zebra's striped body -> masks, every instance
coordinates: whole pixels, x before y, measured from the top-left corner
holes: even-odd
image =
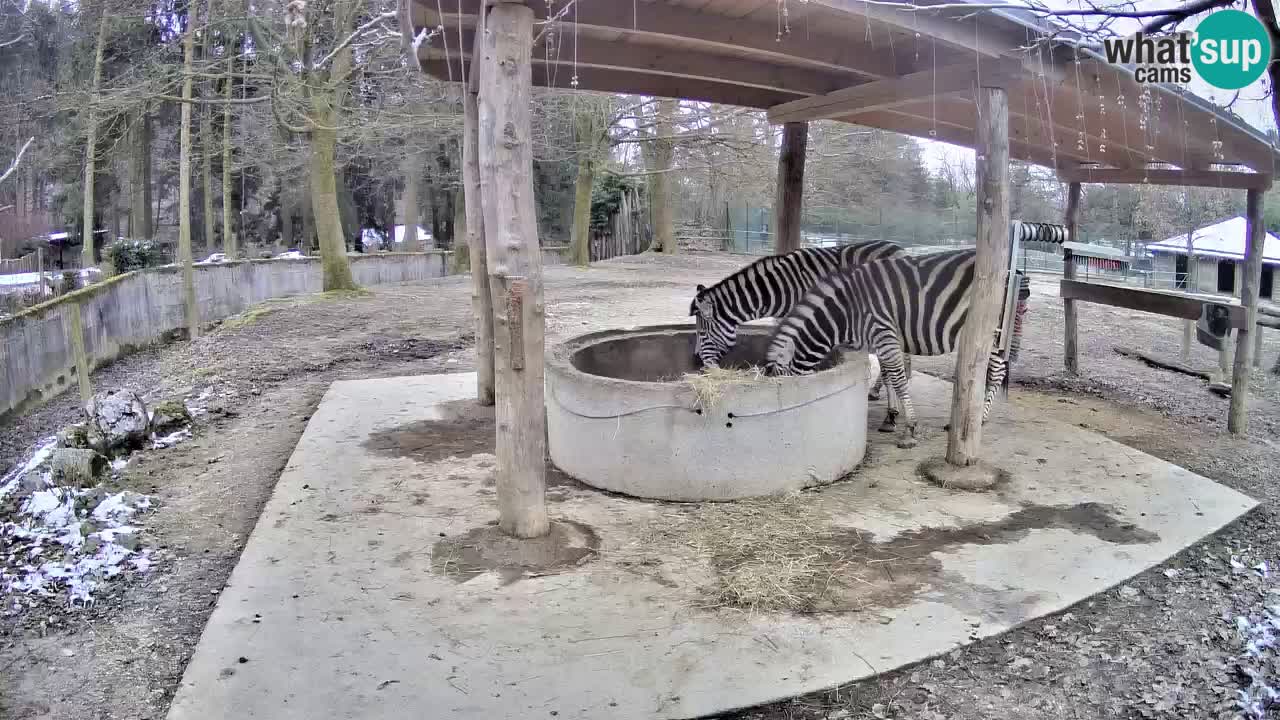
[[[818,279],[838,268],[848,268],[886,258],[906,255],[900,245],[886,241],[874,240],[829,247],[806,247],[785,254],[764,257],[755,261],[709,288],[698,284],[689,315],[696,317],[696,334],[695,353],[704,367],[716,367],[720,359],[733,347],[738,329],[743,324],[757,319],[785,316]]]
[[[766,372],[775,375],[808,374],[838,348],[846,347],[876,353],[883,373],[906,416],[907,433],[898,443],[905,448],[915,444],[916,417],[908,391],[908,372],[905,367],[909,355],[933,356],[952,352],[968,313],[976,252],[971,249],[891,258],[829,273],[815,284],[776,327],[766,354]],[[985,422],[996,389],[1002,386],[1008,368],[997,346],[989,363],[983,417]],[[892,427],[897,412],[891,406],[885,424]]]

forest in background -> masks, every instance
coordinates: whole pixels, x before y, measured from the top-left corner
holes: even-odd
[[[105,240],[155,241],[171,259],[185,237],[194,253],[224,252],[233,257],[286,248],[332,255],[364,251],[362,229],[420,224],[436,247],[451,247],[462,225],[460,167],[462,108],[457,85],[434,81],[418,71],[394,5],[376,0],[93,0],[77,3],[0,0],[0,166],[7,169],[31,137],[22,160],[0,187],[0,255],[13,258],[31,247],[33,237],[66,230],[86,263],[98,261]],[[675,252],[677,226],[724,227],[738,207],[769,208],[773,202],[778,136],[762,112],[684,101],[546,91],[535,94],[535,189],[543,244],[573,243],[580,263],[591,227],[604,227],[622,192],[637,192],[657,250]],[[972,240],[975,214],[972,160],[930,159],[924,143],[908,137],[844,124],[821,122],[810,125],[804,229],[927,244]],[[1243,192],[1146,186],[1085,187],[1083,238],[1128,249],[1242,212]],[[1014,218],[1056,222],[1062,214],[1064,187],[1045,169],[1018,164],[1012,168]],[[1267,202],[1269,228],[1280,227],[1280,202]],[[448,43],[447,31],[438,29],[418,42]],[[328,284],[344,285],[341,269],[326,267]]]

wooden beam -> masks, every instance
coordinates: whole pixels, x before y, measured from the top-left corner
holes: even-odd
[[[1264,190],[1269,189],[1272,183],[1272,176],[1263,174],[1225,171],[1142,168],[1121,169],[1079,167],[1059,170],[1058,177],[1065,182],[1166,185],[1171,186],[1213,187],[1229,189],[1251,189]]]
[[[1077,311],[1074,299],[1063,297],[1064,314],[1064,369],[1073,376],[1079,374]],[[1078,217],[1082,191],[1081,183],[1073,182],[1068,186],[1068,195],[1064,223],[1067,227],[1069,240],[1073,242],[1077,240],[1078,226]],[[1075,280],[1076,270],[1072,251],[1068,248],[1063,248],[1064,280]]]
[[[998,80],[1007,83],[1015,77],[1020,65],[1015,61],[991,60],[978,63],[962,64],[875,81],[837,90],[820,96],[793,101],[770,108],[768,112],[769,122],[777,124],[835,118],[899,106],[936,96],[972,91],[975,82],[980,76],[984,86],[993,86]]]
[[[467,251],[470,261],[472,306],[476,340],[477,368],[477,402],[483,406],[495,405],[494,346],[494,318],[487,258],[479,157],[478,73],[472,72],[463,94],[464,115],[463,160],[464,207],[466,222]]]
[[[628,71],[580,67],[576,89],[571,83],[574,74],[566,68],[538,64],[532,66],[532,85],[537,88],[574,89],[585,91],[613,92],[700,101],[760,109],[765,109],[775,104],[797,98],[799,94],[742,86],[737,86],[697,79],[653,75]],[[433,54],[431,59],[421,60],[424,71],[439,79],[448,78],[446,61]],[[455,79],[458,73],[458,64],[455,58],[447,62],[452,66]],[[465,72],[472,73],[470,64],[464,62]]]
[[[973,127],[940,114],[936,120],[903,112],[899,108],[861,114],[846,121],[860,125],[879,128],[925,139],[936,140],[968,148],[973,146]],[[1010,157],[1052,168],[1055,158],[1060,165],[1074,164],[1084,160],[1083,156],[1078,157],[1060,147],[1055,156],[1051,148],[1042,143],[1025,142],[1010,139]],[[1022,128],[1011,128],[1011,134],[1020,132]]]
[[[539,537],[550,532],[545,498],[544,309],[541,262],[533,191],[531,125],[531,50],[533,11],[526,5],[500,2],[488,11],[479,66],[478,127],[478,155],[490,289],[494,309],[495,409],[499,528],[518,538]]]
[[[625,40],[606,40],[590,36],[560,36],[558,46],[549,51],[544,47],[535,47],[532,60],[536,65],[550,65],[572,77],[576,69],[595,68],[725,83],[781,92],[790,95],[819,95],[847,86],[858,76],[817,68],[797,68],[764,61],[743,59],[696,48],[674,50],[668,47]],[[471,57],[476,34],[473,29],[463,29],[460,44],[455,30],[449,37],[449,56]],[[440,59],[444,57],[444,47],[425,46],[419,49],[419,59]],[[457,63],[454,59],[455,75]]]
[[[1203,305],[1213,302],[1183,294],[1157,290],[1065,279],[1060,282],[1060,297],[1163,315],[1178,318],[1197,320],[1200,316]],[[1240,328],[1247,321],[1243,306],[1227,305],[1231,328]]]
[[[775,253],[780,254],[801,248],[801,230],[803,206],[803,187],[808,131],[808,124],[802,121],[784,124],[777,173],[776,196],[776,226]]]
[[[958,50],[989,57],[998,57],[1010,51],[1010,44],[1007,37],[994,30],[985,30],[977,24],[976,13],[970,10],[958,10],[953,15],[920,7],[906,9],[868,3],[857,0],[811,0],[810,4],[842,11],[911,34],[917,33]]]
[[[748,19],[730,20],[724,16],[663,3],[582,2],[569,14],[556,20],[564,37],[573,37],[575,23],[581,32],[622,32],[628,37],[658,36],[686,48],[712,50],[723,48],[738,58],[747,53],[753,59],[799,67],[814,67],[876,79],[898,75],[902,67],[884,53],[874,53],[860,43],[850,43],[844,38],[822,34],[818,27],[779,39],[776,24],[755,22]],[[413,0],[412,11],[415,32],[420,28],[442,25],[455,31],[458,26],[458,2],[446,2],[442,15],[436,12],[436,5],[428,0]],[[461,0],[463,26],[471,27],[483,0]],[[548,9],[545,3],[531,3],[539,21],[547,20]]]
[[[1249,383],[1254,349],[1250,333],[1261,332],[1257,327],[1259,294],[1266,233],[1263,217],[1264,191],[1260,189],[1250,189],[1247,194],[1246,215],[1247,226],[1243,277],[1241,285],[1241,304],[1246,315],[1246,322],[1237,331],[1237,340],[1232,379],[1232,389],[1228,418],[1228,432],[1235,435],[1243,435],[1247,432],[1248,422],[1247,414]]]
[[[986,392],[986,380],[994,330],[998,325],[1005,293],[1010,240],[1008,102],[1007,93],[1003,88],[983,87],[978,90],[979,123],[976,134],[975,180],[977,213],[977,240],[973,282],[968,313],[958,339],[946,462],[954,466],[968,466],[978,463],[981,445],[982,409]]]

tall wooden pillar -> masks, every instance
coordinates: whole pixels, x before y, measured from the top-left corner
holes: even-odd
[[[1185,293],[1199,293],[1198,283],[1196,279],[1196,262],[1194,254],[1194,223],[1190,217],[1190,199],[1191,188],[1187,188],[1188,221],[1187,232],[1187,271],[1184,277]],[[1187,319],[1183,323],[1183,330],[1180,351],[1180,356],[1183,363],[1189,363],[1193,337],[1195,321]]]
[[[1074,375],[1079,373],[1077,309],[1074,299],[1063,299],[1064,317],[1064,367],[1067,372]],[[1067,203],[1065,211],[1064,223],[1068,232],[1068,240],[1074,242],[1078,240],[1078,219],[1082,190],[1080,182],[1071,182],[1068,187]],[[1063,248],[1064,278],[1070,280],[1075,279],[1076,269],[1071,249]]]
[[[1010,245],[1008,97],[1003,87],[981,87],[977,94],[978,121],[976,131],[977,244],[973,283],[968,314],[959,336],[946,461],[951,465],[968,466],[978,462],[981,442],[981,420],[987,368],[1005,294]]]
[[[1246,214],[1247,224],[1243,276],[1241,284],[1241,303],[1246,311],[1246,321],[1243,328],[1236,329],[1236,347],[1232,377],[1232,384],[1228,420],[1228,432],[1242,436],[1247,430],[1247,407],[1250,371],[1254,349],[1251,334],[1257,332],[1258,306],[1262,264],[1266,231],[1263,222],[1263,205],[1264,191],[1260,189],[1248,189]]]
[[[532,179],[531,116],[531,49],[534,12],[524,4],[499,1],[488,10],[479,65],[478,124],[478,152],[485,241],[494,317],[494,360],[496,387],[496,441],[499,526],[504,532],[523,539],[545,535],[549,529],[545,496],[544,309],[541,262]]]
[[[464,111],[463,160],[464,205],[467,247],[471,271],[471,292],[476,342],[477,364],[477,402],[487,406],[495,404],[494,371],[493,308],[488,271],[478,145],[478,62],[480,44],[476,43],[468,81],[463,89]],[[455,252],[464,251],[455,245]]]
[[[804,172],[806,159],[808,122],[788,122],[783,125],[782,142],[778,164],[775,207],[776,225],[775,254],[782,254],[801,247],[801,229],[803,202]]]

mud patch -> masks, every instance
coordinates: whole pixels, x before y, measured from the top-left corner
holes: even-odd
[[[487,572],[495,572],[501,577],[503,585],[509,585],[526,577],[559,574],[590,561],[598,555],[600,540],[594,529],[587,525],[571,521],[554,521],[549,533],[541,538],[519,539],[507,535],[495,525],[486,525],[472,530],[463,535],[438,542],[432,548],[432,567],[434,571],[462,584]]]
[[[469,399],[438,404],[442,418],[437,420],[422,420],[373,433],[362,445],[365,449],[387,457],[407,458],[424,463],[433,463],[450,457],[467,458],[477,454],[494,453],[495,439],[494,408],[481,406]]]

